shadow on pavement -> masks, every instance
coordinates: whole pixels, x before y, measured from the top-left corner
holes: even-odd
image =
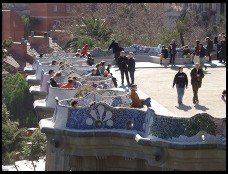
[[[205,111],[210,109],[206,107],[198,104],[194,106],[196,108],[194,109]]]
[[[190,106],[188,106],[184,104],[181,105],[175,107],[178,108],[176,109],[182,110],[187,112],[189,110],[193,108]]]

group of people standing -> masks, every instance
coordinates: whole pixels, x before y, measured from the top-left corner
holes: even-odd
[[[129,52],[129,55],[127,56],[125,55],[124,48],[120,47],[117,41],[113,40],[108,49],[108,50],[112,49],[114,54],[114,58],[117,65],[118,66],[121,73],[121,84],[124,85],[124,74],[127,82],[127,85],[130,86],[133,84],[134,84],[134,80],[135,66],[135,58],[133,56],[133,52]],[[130,79],[129,77],[130,74]]]
[[[186,63],[186,57],[191,58],[191,62],[194,63],[200,63],[201,68],[202,67],[205,67],[206,70],[207,68],[208,67],[203,64],[207,61],[205,61],[205,57],[208,61],[208,63],[211,63],[212,59],[211,57],[211,53],[213,50],[214,44],[216,45],[217,49],[217,58],[221,64],[226,62],[226,36],[224,32],[223,32],[217,37],[215,37],[214,42],[208,37],[205,38],[205,42],[206,47],[203,46],[203,43],[199,43],[201,42],[198,40],[196,40],[196,45],[193,52],[192,53],[190,49],[187,44],[184,46],[182,55],[184,59],[184,63]],[[167,59],[169,56],[170,54],[170,59],[169,63],[172,65],[176,64],[175,63],[175,58],[177,51],[177,46],[174,39],[170,42],[170,43],[167,49],[164,45],[163,45],[161,49],[160,60],[160,64],[162,64],[163,59]]]

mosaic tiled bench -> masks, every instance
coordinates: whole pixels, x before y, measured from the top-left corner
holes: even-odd
[[[105,103],[101,102],[96,103],[90,106],[74,108],[69,105],[69,101],[65,100],[61,100],[57,106],[55,113],[50,121],[50,127],[67,130],[72,129],[72,131],[79,130],[94,131],[99,130],[117,132],[121,131],[125,132],[130,130],[133,133],[139,134],[141,143],[148,143],[151,141],[161,141],[179,144],[193,144],[197,143],[206,144],[226,144],[226,118],[215,118],[206,113],[198,114],[189,118],[164,116],[156,115],[152,109],[146,107],[142,109],[123,107],[113,107]]]
[[[64,164],[61,169],[57,166],[50,168],[46,170],[59,170],[66,171],[70,169],[75,171],[83,168],[72,168],[69,163],[79,164],[74,161],[82,162],[87,157],[91,164],[91,158],[94,158],[94,170],[102,164],[103,168],[98,168],[104,170],[111,170],[115,169],[120,170],[124,167],[128,166],[129,170],[132,170],[132,165],[140,164],[140,168],[135,169],[135,171],[141,170],[154,171],[160,169],[160,171],[169,171],[173,170],[190,171],[195,170],[204,171],[208,170],[217,171],[226,171],[226,118],[214,118],[207,114],[198,114],[190,118],[170,117],[153,114],[155,112],[150,108],[140,110],[134,108],[112,107],[104,103],[98,103],[88,107],[74,108],[66,105],[62,105],[60,101],[54,117],[40,120],[39,125],[42,133],[45,133],[47,137],[47,162],[48,166],[53,165],[52,161],[59,161],[61,158],[61,166],[64,160]],[[114,165],[108,168],[105,165],[117,160],[121,160],[124,164],[119,167]],[[86,163],[84,170],[88,169]],[[99,166],[95,166],[97,161]],[[70,166],[65,168],[66,164]],[[152,168],[147,167],[152,165]],[[73,158],[74,160],[68,161]]]
[[[41,59],[35,59],[33,64],[31,65],[33,66],[25,67],[24,70],[27,74],[28,73],[32,74],[32,72],[36,72],[38,68],[39,65],[51,65],[52,60],[56,60],[56,61],[61,62],[61,61],[65,63],[65,64],[69,64],[67,63],[74,65],[87,65],[87,59],[83,58],[77,59],[79,58],[75,59],[77,58],[73,58],[65,59],[67,58],[58,59],[58,60],[51,58],[50,59],[48,58],[42,59],[44,58],[39,58]]]
[[[79,106],[84,107],[89,106],[94,102],[102,102],[114,107],[131,107],[131,104],[132,102],[128,92],[124,91],[119,91],[114,89],[107,91],[99,90],[99,94],[98,91],[98,90],[93,89],[93,90],[89,92],[84,96],[75,98],[61,100],[58,102],[62,105],[71,106],[71,102],[72,100],[76,100],[79,102]],[[78,94],[74,95],[77,96],[77,95]]]
[[[78,80],[84,85],[89,85],[99,89],[99,88],[106,89],[110,88],[114,88],[114,85],[111,78],[109,77],[91,76],[83,76],[77,73],[74,72],[70,74],[66,76],[67,75],[62,75],[54,78],[56,79],[56,80],[59,85],[66,83],[69,77],[77,77]],[[42,71],[41,74],[41,80],[40,85],[35,86],[31,86],[29,90],[30,90],[30,92],[34,97],[35,100],[43,99],[47,96],[48,90],[48,83],[51,76],[46,72]]]
[[[41,78],[40,85],[34,86],[30,86],[29,90],[32,95],[33,95],[34,99],[34,100],[43,99],[46,97],[48,89],[48,83],[50,79],[51,75],[46,72],[45,73],[43,69],[41,72]]]
[[[51,69],[55,70],[53,71],[57,71],[59,70],[59,66],[51,65],[43,65],[39,64],[38,66],[38,70],[37,68],[35,75],[28,75],[26,78],[26,82],[27,80],[29,84],[32,85],[39,85],[41,82],[41,74],[42,70],[45,72],[47,72]]]
[[[94,67],[96,70],[96,67],[94,66],[82,65],[80,66],[66,66],[62,69],[63,71],[62,75],[68,75],[74,72],[79,74],[82,75],[88,75]]]
[[[104,98],[107,97],[106,101],[110,99],[106,96],[109,95],[115,96],[122,95],[122,98],[125,99],[124,96],[124,95],[128,92],[122,89],[113,88],[107,89],[97,89],[91,86],[87,85],[84,85],[79,88],[73,89],[67,89],[52,87],[49,86],[48,88],[49,90],[48,94],[45,99],[37,100],[34,101],[34,108],[39,118],[43,118],[45,114],[45,117],[49,117],[53,116],[54,111],[56,104],[56,98],[57,96],[58,100],[68,99],[73,97],[77,98],[80,97],[84,97],[90,92],[95,91],[93,92],[98,92],[98,94]],[[120,98],[116,98],[116,102],[119,102]]]

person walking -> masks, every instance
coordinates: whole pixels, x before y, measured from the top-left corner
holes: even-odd
[[[173,89],[176,83],[177,94],[178,100],[178,104],[181,105],[183,104],[183,98],[185,90],[185,87],[187,90],[188,84],[188,78],[186,74],[186,73],[183,72],[183,67],[179,67],[178,73],[176,73],[176,74],[173,81]]]
[[[161,50],[160,59],[160,64],[162,64],[163,57],[165,59],[169,58],[168,57],[168,51],[164,45],[163,45]]]
[[[204,66],[206,71],[207,68],[208,67],[204,65],[206,53],[208,51],[202,46],[204,45],[200,43],[199,45],[200,47],[199,62],[200,60],[199,64],[200,62],[200,67],[203,69]]]
[[[129,52],[128,61],[128,70],[130,75],[131,83],[132,84],[134,84],[134,80],[135,66],[135,58],[133,56],[133,52]]]
[[[171,42],[169,45],[168,50],[169,48],[170,58],[170,64],[174,65],[175,63],[175,56],[177,52],[176,50],[177,44],[176,46],[175,41],[173,38]]]
[[[208,37],[205,38],[207,44],[206,48],[207,52],[206,55],[208,58],[208,62],[210,62],[210,64],[212,60],[211,57],[211,53],[213,49],[213,41]]]
[[[121,73],[121,81],[123,86],[124,84],[124,73],[127,81],[129,87],[130,85],[128,70],[128,59],[125,55],[125,53],[126,52],[122,51],[121,50],[120,55],[117,61],[117,64]]]
[[[130,95],[132,100],[132,104],[131,106],[135,108],[140,108],[144,106],[142,105],[147,105],[147,107],[151,107],[151,98],[149,97],[145,99],[140,99],[136,91],[137,91],[137,86],[136,84],[132,84],[131,86],[131,90]]]
[[[193,93],[193,102],[194,104],[198,104],[199,102],[198,95],[198,91],[200,87],[201,89],[202,83],[202,79],[204,78],[204,74],[202,70],[202,68],[200,68],[200,64],[199,63],[195,63],[195,67],[191,70],[190,74],[191,78],[191,82]]]
[[[112,40],[112,42],[109,47],[108,50],[112,49],[113,50],[115,62],[117,63],[117,60],[120,55],[120,52],[124,50],[123,48],[119,46],[118,42],[114,40]]]

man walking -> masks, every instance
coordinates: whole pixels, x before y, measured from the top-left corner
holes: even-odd
[[[199,63],[195,63],[195,67],[191,70],[190,74],[191,78],[191,82],[193,93],[193,102],[194,104],[198,104],[199,102],[198,95],[198,91],[200,87],[201,89],[202,82],[202,78],[204,78],[204,76],[202,68],[200,68],[200,64]]]
[[[173,82],[173,89],[176,83],[177,94],[178,98],[178,104],[181,105],[183,104],[182,100],[184,95],[185,87],[187,88],[188,84],[188,78],[186,74],[186,73],[183,72],[183,67],[179,67],[179,71],[178,72],[175,76]]]

